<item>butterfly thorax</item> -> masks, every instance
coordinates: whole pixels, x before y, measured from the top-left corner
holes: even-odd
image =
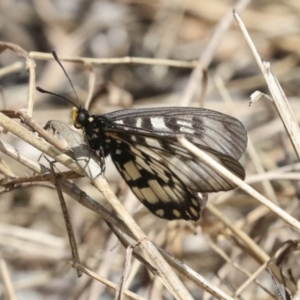
[[[91,149],[95,151],[99,151],[104,154],[105,158],[110,152],[110,146],[107,141],[108,137],[105,134],[105,128],[109,128],[113,127],[113,123],[103,116],[97,116],[90,114],[86,109],[79,107],[74,107],[72,111],[72,118],[75,128],[83,130],[85,137]]]

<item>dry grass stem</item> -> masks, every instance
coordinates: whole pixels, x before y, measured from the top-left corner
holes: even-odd
[[[210,41],[203,52],[201,54],[200,58],[199,58],[197,67],[193,71],[189,79],[189,81],[184,91],[181,99],[179,105],[184,106],[189,106],[192,101],[193,96],[196,91],[200,88],[200,84],[203,78],[203,73],[205,69],[209,66],[214,56],[216,49],[224,35],[233,21],[233,16],[231,11],[228,12],[219,23],[216,27]],[[234,8],[238,11],[244,10],[250,1],[248,0],[238,0]]]
[[[1,257],[0,259],[0,269],[1,275],[6,291],[5,295],[6,294],[8,298],[8,299],[15,300],[17,299],[13,284],[10,277],[9,271],[7,265],[3,259]]]
[[[102,59],[100,58],[78,57],[58,56],[61,61],[77,63],[92,64],[96,65],[109,64],[128,64],[159,65],[163,65],[171,67],[186,68],[193,68],[197,66],[198,62],[186,62],[173,60],[163,59],[158,59],[138,57],[109,58]],[[53,60],[52,54],[48,53],[34,52],[30,52],[30,56],[34,59],[39,60]]]
[[[241,19],[236,11],[234,11],[234,15],[247,42],[265,79],[277,109],[280,117],[291,141],[298,158],[300,160],[300,141],[298,137],[300,136],[300,129],[297,121],[295,117],[288,101],[277,79],[273,74],[271,70],[271,66],[269,62],[264,61],[259,54],[254,44],[251,39],[249,34],[246,28]]]
[[[4,115],[4,114],[0,113],[0,125],[6,130],[12,133],[23,140],[41,151],[42,153],[51,157],[57,161],[63,164],[75,172],[83,174],[82,170],[78,166],[72,159],[55,148],[46,142],[27,130],[19,124]]]
[[[81,264],[72,262],[73,267],[74,267],[84,273],[98,281],[101,282],[109,287],[115,289],[113,290],[117,290],[118,286],[118,285],[102,277],[81,265]],[[124,294],[130,299],[137,300],[145,300],[145,298],[139,296],[134,293],[133,293],[128,290],[124,290]]]

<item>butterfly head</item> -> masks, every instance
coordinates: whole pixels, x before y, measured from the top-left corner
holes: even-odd
[[[90,115],[87,110],[81,107],[78,107],[74,106],[72,110],[72,120],[75,128],[80,129],[86,126],[87,122],[89,122]]]

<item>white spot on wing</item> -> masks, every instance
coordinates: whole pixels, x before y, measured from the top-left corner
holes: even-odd
[[[148,155],[150,157],[158,161],[161,161],[162,158],[158,154],[147,147],[146,147],[142,145],[136,145],[136,148]]]
[[[168,127],[166,126],[164,121],[162,117],[151,117],[150,120],[151,124],[155,130],[161,130],[170,131]]]
[[[125,164],[124,163],[124,168],[131,178],[133,180],[135,180],[141,177],[141,174],[140,173],[133,162],[131,161],[130,161]]]
[[[164,215],[164,210],[162,209],[158,209],[160,210],[156,210],[155,213],[157,216],[163,217]]]
[[[191,200],[193,204],[193,205],[197,207],[199,205],[199,201],[197,201],[197,200],[192,198]]]
[[[148,145],[152,147],[161,149],[161,145],[159,141],[156,139],[145,137],[145,141]]]
[[[180,126],[180,132],[185,133],[194,134],[195,132],[196,131],[192,129],[192,126],[190,122],[182,120],[178,120],[176,121],[177,125],[182,126],[181,128]]]
[[[185,211],[186,215],[191,219],[192,219],[192,217],[188,211]]]
[[[142,168],[153,174],[153,172],[151,168],[149,166],[142,158],[138,157],[136,157],[135,160],[137,165],[138,165]]]
[[[191,127],[191,123],[186,121],[180,120],[178,120],[176,121],[177,125]]]
[[[145,199],[143,195],[140,190],[136,187],[132,187],[132,190],[137,197],[142,201],[146,200]]]
[[[137,149],[135,147],[131,147],[130,145],[130,150],[136,155],[140,157],[143,157],[142,153]]]
[[[113,123],[115,123],[119,124],[124,125],[124,124],[123,120],[117,120]]]
[[[178,219],[181,215],[180,211],[179,211],[175,209],[172,210],[173,215],[177,217]]]
[[[181,198],[182,199],[183,196],[182,195],[179,191],[183,190],[178,186],[177,185],[176,189],[173,190],[177,197],[177,199],[179,202]]]
[[[172,201],[176,201],[179,202],[178,199],[176,195],[173,191],[169,186],[164,186],[164,189],[169,196],[172,200]]]
[[[142,119],[141,118],[137,118],[136,123],[136,127],[139,127],[140,128],[142,124]]]
[[[168,202],[170,200],[166,192],[165,191],[158,182],[157,180],[149,180],[148,183],[149,185],[161,201],[166,202]]]
[[[140,190],[147,202],[154,204],[155,204],[160,201],[159,200],[155,194],[150,187],[146,188],[140,189]]]
[[[152,173],[155,173],[155,171],[157,175],[163,180],[167,183],[168,183],[169,179],[166,175],[167,175],[163,170],[163,169],[158,166],[152,165],[152,164],[150,165],[152,170],[153,170]]]
[[[169,180],[167,176],[169,173],[167,168],[161,164],[157,162],[154,160],[150,159],[150,160],[146,162],[149,166],[151,169],[151,173],[156,173],[167,183]]]
[[[199,211],[198,213],[195,209],[191,207],[190,210],[195,217],[199,217]]]
[[[196,131],[191,128],[183,127],[181,127],[180,130],[180,132],[185,133],[194,134],[195,132]]]

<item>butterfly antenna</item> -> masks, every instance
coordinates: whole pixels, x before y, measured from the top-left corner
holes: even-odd
[[[55,50],[52,50],[51,52],[54,58],[59,65],[63,71],[69,82],[75,95],[77,99],[77,103],[80,103],[78,96],[73,85],[71,80],[66,71],[64,67],[59,59]],[[80,106],[76,105],[74,106],[78,107]],[[68,102],[70,102],[69,99]],[[50,94],[52,94],[51,92]]]
[[[41,88],[42,87],[37,86],[36,89],[37,90],[42,93],[44,93],[52,95],[62,99],[70,103],[79,109],[80,107],[74,103],[70,100],[58,94],[50,92]]]

